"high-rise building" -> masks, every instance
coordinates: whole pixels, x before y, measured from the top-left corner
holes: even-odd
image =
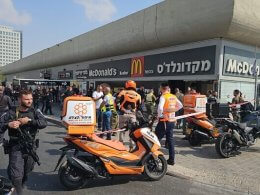
[[[13,28],[0,25],[0,66],[4,66],[8,64],[18,60],[22,58],[22,32],[20,31],[14,30]]]

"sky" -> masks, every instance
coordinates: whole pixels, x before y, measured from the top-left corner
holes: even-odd
[[[21,30],[23,33],[23,57],[30,55],[61,42],[87,32],[103,25],[119,19],[130,14],[151,6],[164,0],[0,0],[0,25],[10,26],[17,30]]]

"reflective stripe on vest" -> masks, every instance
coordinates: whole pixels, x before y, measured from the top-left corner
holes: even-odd
[[[105,96],[108,96],[109,100],[107,104],[102,107],[101,110],[103,112],[109,111],[113,111],[114,109],[114,100],[112,94],[108,94]]]
[[[165,97],[165,103],[163,109],[163,119],[160,121],[167,121],[172,122],[176,120],[174,120],[176,107],[177,101],[177,97],[174,95],[170,93],[165,93],[166,94],[163,94],[164,99]]]

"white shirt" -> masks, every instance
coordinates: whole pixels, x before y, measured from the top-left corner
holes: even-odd
[[[105,105],[109,104],[110,98],[108,95],[105,95],[104,100],[103,100],[105,104]]]
[[[160,97],[157,113],[158,111],[158,116],[159,118],[163,118],[163,110],[165,102],[165,99],[163,95]],[[183,109],[183,106],[181,102],[179,101],[177,97],[176,98],[176,108],[175,106],[176,111],[175,112],[181,109],[182,107]]]
[[[93,98],[98,99],[99,98],[100,99],[95,102],[96,104],[96,109],[99,109],[101,104],[103,101],[103,99],[101,98],[99,97],[102,97],[103,96],[103,92],[100,92],[94,91],[92,95]]]

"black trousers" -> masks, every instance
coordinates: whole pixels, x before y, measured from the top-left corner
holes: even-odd
[[[35,164],[35,163],[31,156],[25,155],[21,152],[20,147],[19,145],[15,145],[10,148],[9,159],[9,163],[7,171],[9,178],[12,182],[16,190],[17,194],[21,195],[23,190],[22,190],[24,182],[27,181],[28,175],[33,169]]]
[[[39,101],[40,100],[36,99],[34,101],[34,108],[37,109],[39,108]]]
[[[173,132],[175,125],[175,123],[173,122],[165,122],[159,121],[159,122],[156,127],[155,132],[156,136],[158,137],[159,141],[166,135],[166,141],[168,144],[169,155],[169,159],[174,160],[175,160],[175,150],[174,143]]]
[[[46,104],[46,107],[44,113],[47,114],[49,110],[50,115],[53,115],[52,110],[52,104]]]

